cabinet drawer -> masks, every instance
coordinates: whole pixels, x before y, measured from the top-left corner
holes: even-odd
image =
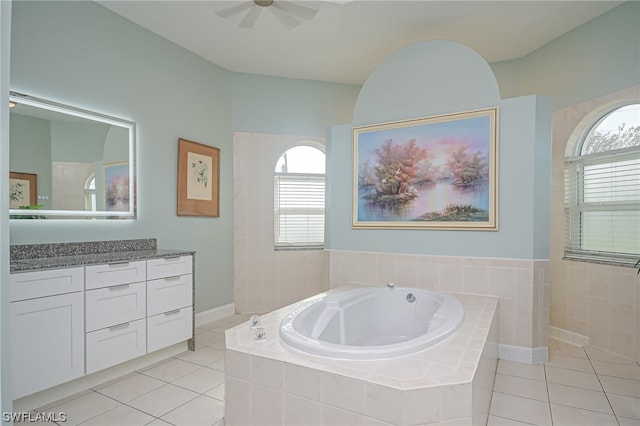
[[[140,282],[146,280],[146,269],[145,261],[136,261],[132,262],[120,262],[108,264],[86,266],[86,289],[92,289],[130,283]]]
[[[146,317],[146,294],[144,281],[139,283],[127,284],[97,289],[89,290],[85,291],[86,303],[86,330],[87,332],[140,319]]]
[[[153,280],[147,282],[147,315],[151,316],[157,314],[192,305],[192,295],[193,291],[192,274],[177,276]]]
[[[89,374],[146,354],[146,336],[145,319],[140,320],[131,322],[95,331],[86,334],[86,373]]]
[[[192,273],[193,265],[192,256],[186,256],[163,258],[151,259],[147,261],[147,279],[150,280]]]
[[[192,307],[185,308],[153,316],[147,318],[147,351],[151,352],[192,338],[192,326],[193,322],[192,311]]]
[[[71,268],[36,271],[12,274],[10,276],[10,300],[15,301],[80,291],[84,290],[84,267],[75,267]]]

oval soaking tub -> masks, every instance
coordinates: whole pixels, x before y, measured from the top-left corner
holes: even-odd
[[[326,357],[348,359],[383,359],[407,355],[427,348],[453,334],[464,319],[464,309],[461,303],[452,295],[422,289],[395,287],[391,285],[385,287],[369,287],[357,288],[321,296],[298,308],[283,319],[279,328],[280,338],[286,345],[303,352]]]

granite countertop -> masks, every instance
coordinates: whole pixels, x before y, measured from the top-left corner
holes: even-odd
[[[95,264],[100,264],[158,258],[163,258],[192,255],[196,252],[189,250],[157,249],[154,239],[146,240],[125,240],[102,242],[49,244],[16,246],[11,246],[12,254],[10,262],[10,273],[16,273],[37,270],[54,269]]]
[[[78,255],[57,256],[14,260],[10,261],[10,273],[26,272],[36,270],[50,269],[97,264],[101,264],[157,258],[171,257],[194,254],[193,251],[162,249],[154,250],[141,250]]]

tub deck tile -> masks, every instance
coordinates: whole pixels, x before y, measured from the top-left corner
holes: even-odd
[[[270,363],[251,359],[255,357],[283,363],[282,380],[268,375],[271,383],[284,383],[281,389],[270,389],[282,396],[270,395],[272,401],[293,401],[298,399],[288,397],[293,390],[286,384],[303,378],[290,377],[294,371],[319,372],[321,376],[319,394],[306,394],[309,404],[320,404],[324,423],[346,416],[359,423],[366,420],[378,424],[426,424],[459,420],[462,416],[470,425],[472,416],[480,416],[480,424],[487,418],[489,406],[476,410],[476,398],[480,401],[482,381],[490,381],[492,387],[497,361],[497,351],[486,350],[490,339],[496,340],[497,298],[464,294],[455,294],[465,307],[465,319],[455,334],[431,347],[411,355],[383,360],[347,360],[326,358],[303,353],[287,347],[279,339],[278,328],[282,319],[317,296],[261,316],[260,321],[266,333],[266,341],[261,343],[254,342],[254,333],[245,322],[226,331],[227,364],[226,375],[238,383],[245,383],[247,372],[237,368],[240,361],[249,365],[266,365]],[[402,410],[386,410],[375,402],[380,395],[390,395],[402,402]],[[279,418],[292,407],[271,407],[269,413]],[[265,390],[261,387],[252,392],[258,397]],[[355,286],[343,286],[329,292],[344,290]],[[267,408],[261,403],[256,406],[263,411]],[[248,413],[235,413],[245,419]],[[257,421],[260,417],[254,413],[250,416]],[[260,384],[249,382],[251,389]],[[233,417],[226,419],[233,425]],[[228,359],[238,355],[238,360]],[[487,357],[492,359],[482,362]]]

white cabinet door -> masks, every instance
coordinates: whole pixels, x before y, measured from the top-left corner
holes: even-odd
[[[79,377],[84,375],[84,338],[84,292],[72,293],[16,302],[11,302],[12,359],[13,395],[16,399]]]

